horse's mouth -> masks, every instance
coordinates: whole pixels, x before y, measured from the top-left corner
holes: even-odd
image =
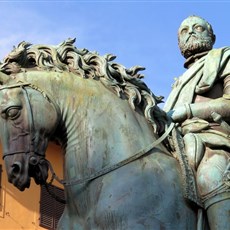
[[[48,165],[45,160],[41,160],[35,165],[29,164],[28,174],[26,175],[16,176],[12,176],[8,177],[10,183],[11,183],[21,191],[24,191],[25,189],[30,187],[31,177],[33,177],[36,184],[45,184],[48,177],[48,169],[49,169]]]
[[[29,168],[29,176],[34,178],[35,183],[38,184],[45,184],[48,177],[48,165],[45,160],[43,160],[39,161],[36,165],[30,165]]]

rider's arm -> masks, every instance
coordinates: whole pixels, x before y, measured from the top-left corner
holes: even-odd
[[[208,121],[214,121],[211,115],[213,111],[214,112],[218,113],[225,121],[230,121],[230,75],[226,77],[225,78],[223,84],[223,96],[219,98],[215,99],[211,99],[210,101],[206,101],[201,103],[189,104],[183,104],[185,105],[178,108],[176,108],[173,112],[172,110],[170,115],[175,122],[182,122],[185,120],[193,117],[197,117]]]

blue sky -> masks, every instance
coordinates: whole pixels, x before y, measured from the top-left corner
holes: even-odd
[[[52,0],[40,1],[4,1],[0,0],[0,16],[1,20],[0,37],[0,60],[11,51],[13,46],[24,40],[33,44],[58,44],[70,37],[76,37],[76,41],[75,45],[79,48],[86,48],[92,51],[97,51],[102,55],[111,53],[117,56],[115,61],[129,68],[135,65],[140,65],[146,67],[144,80],[153,92],[158,95],[168,96],[174,79],[184,72],[183,64],[185,59],[181,56],[177,43],[177,30],[183,19],[190,15],[198,15],[204,18],[212,24],[215,33],[217,37],[215,48],[230,45],[230,1],[164,1],[111,1],[63,1],[56,1]]]

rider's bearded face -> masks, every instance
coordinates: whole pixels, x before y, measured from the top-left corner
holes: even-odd
[[[208,51],[212,49],[215,40],[215,36],[209,29],[206,21],[198,17],[193,16],[188,18],[183,21],[178,31],[178,37],[179,47],[183,56],[186,58],[190,57],[192,55],[206,51]]]

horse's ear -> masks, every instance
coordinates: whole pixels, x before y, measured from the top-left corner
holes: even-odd
[[[0,85],[4,85],[9,79],[9,75],[6,74],[2,72],[0,72]]]

